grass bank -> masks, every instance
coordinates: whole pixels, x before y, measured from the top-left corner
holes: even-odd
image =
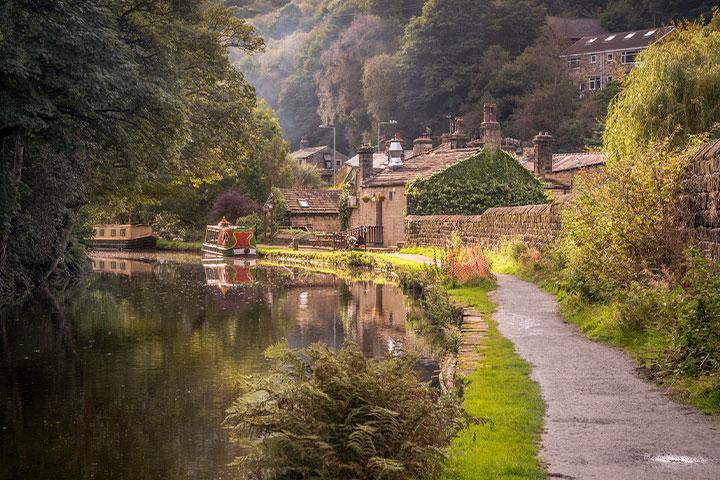
[[[538,386],[530,377],[530,366],[517,355],[511,342],[502,337],[490,316],[496,307],[487,294],[494,289],[494,283],[486,282],[476,286],[454,288],[448,285],[438,285],[456,304],[473,307],[485,314],[489,324],[488,336],[482,365],[468,378],[464,393],[463,406],[468,413],[479,418],[488,418],[492,423],[483,425],[473,425],[460,432],[449,448],[447,465],[441,477],[443,480],[488,479],[544,479],[547,473],[537,457],[545,407]],[[338,268],[362,267],[379,268],[381,272],[389,272],[402,275],[403,271],[421,272],[427,265],[395,257],[389,254],[370,252],[323,252],[268,248],[262,250],[265,258],[272,261],[331,266]],[[438,249],[414,250],[402,252],[437,257]]]
[[[487,254],[493,271],[513,275],[536,284],[556,296],[563,316],[568,322],[574,324],[590,338],[625,350],[641,367],[651,380],[670,388],[681,398],[707,414],[720,414],[720,371],[713,374],[688,374],[670,367],[668,358],[679,349],[677,335],[672,324],[672,312],[668,313],[673,307],[671,293],[659,287],[646,287],[619,293],[614,300],[593,302],[567,286],[568,282],[563,277],[563,272],[554,267],[542,253],[535,251],[529,255],[518,245],[507,244]]]
[[[473,416],[490,418],[492,425],[474,425],[460,432],[451,445],[447,467],[442,477],[444,480],[521,479],[546,479],[546,472],[538,457],[539,445],[545,406],[540,393],[539,385],[530,378],[531,367],[515,353],[513,344],[499,333],[496,323],[489,317],[495,307],[487,294],[493,287],[489,285],[457,288],[447,290],[454,300],[464,305],[472,306],[487,315],[489,327],[482,365],[470,376],[464,394],[464,409]]]
[[[164,250],[193,252],[200,251],[202,247],[202,242],[191,242],[168,240],[158,239],[157,241],[156,248],[159,250]]]

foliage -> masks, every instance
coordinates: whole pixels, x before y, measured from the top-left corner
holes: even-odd
[[[447,253],[447,273],[450,280],[460,285],[470,285],[475,284],[489,280],[493,278],[489,265],[482,248],[480,245],[470,245],[468,246],[460,246],[456,248],[450,248]]]
[[[625,285],[634,280],[662,276],[679,265],[687,240],[680,225],[683,220],[680,199],[682,176],[694,150],[690,149],[680,153],[671,153],[668,141],[660,144],[652,144],[622,162],[616,161],[608,163],[604,172],[577,175],[575,179],[575,199],[563,210],[564,233],[573,247],[570,251],[570,262],[583,278],[586,288],[597,293],[611,285]]]
[[[274,239],[279,227],[287,225],[289,212],[287,201],[282,193],[279,189],[275,188],[271,192],[272,197],[271,201],[272,205],[272,209],[269,211],[268,218],[267,232],[270,240]]]
[[[261,206],[249,197],[238,190],[230,190],[221,193],[217,196],[211,209],[209,221],[213,224],[219,222],[223,217],[232,223],[239,217],[244,217],[251,214],[261,212]]]
[[[707,0],[694,0],[678,2],[673,0],[610,0],[601,16],[602,23],[610,31],[623,31],[649,28],[670,23],[674,20],[684,19],[694,19],[704,14],[709,15],[715,2]]]
[[[707,26],[699,22],[683,24],[661,42],[655,44],[640,54],[637,66],[625,77],[622,90],[611,104],[609,109],[604,137],[604,150],[609,154],[608,163],[626,162],[650,144],[671,139],[670,147],[680,149],[690,142],[692,136],[711,131],[720,120],[720,110],[714,107],[720,103],[720,14],[716,14]]]
[[[695,252],[692,257],[692,264],[683,282],[687,287],[684,291],[677,329],[676,349],[674,361],[678,369],[687,374],[710,373],[717,373],[720,369],[720,264],[712,266],[707,261]]]
[[[404,356],[380,360],[367,360],[355,345],[349,343],[334,354],[325,345],[316,344],[299,351],[289,349],[286,343],[268,349],[265,354],[272,362],[271,373],[265,377],[249,379],[242,387],[242,394],[229,410],[225,423],[231,430],[232,437],[250,450],[237,460],[247,478],[269,479],[352,478],[375,479],[397,479],[426,478],[439,471],[443,459],[442,450],[458,430],[459,404],[454,397],[438,397],[438,390],[417,380],[412,356]]]
[[[349,197],[352,192],[351,187],[349,184],[346,183],[342,185],[339,200],[338,206],[340,226],[340,230],[343,231],[348,229],[350,225],[350,219],[352,211],[348,203]]]
[[[514,158],[500,149],[486,149],[477,154],[427,178],[419,178],[407,186],[408,213],[420,215],[445,214],[462,214],[469,215],[480,214],[491,207],[534,204],[547,202],[539,181]]]

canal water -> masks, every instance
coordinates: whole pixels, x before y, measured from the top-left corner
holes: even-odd
[[[93,258],[94,272],[61,297],[39,296],[22,307],[0,311],[0,479],[230,479],[238,476],[230,465],[236,453],[221,425],[225,410],[234,398],[237,379],[243,375],[263,372],[269,367],[262,353],[267,347],[285,338],[293,348],[321,341],[335,349],[348,339],[356,342],[368,357],[379,357],[425,347],[405,322],[410,301],[393,285],[342,280],[334,276],[292,268],[225,263],[202,264],[199,257],[188,256],[172,259],[163,256],[148,260],[112,258]],[[435,365],[428,360],[424,376],[429,375]]]

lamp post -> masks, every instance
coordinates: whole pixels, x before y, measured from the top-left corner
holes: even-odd
[[[333,187],[336,183],[336,156],[335,158],[336,152],[336,127],[333,125],[320,124],[317,128],[324,129],[332,129],[333,133],[333,150],[332,155],[333,155],[332,159],[333,179]]]
[[[389,120],[387,121],[381,121],[378,123],[377,132],[377,149],[378,153],[381,151],[380,146],[380,129],[381,125],[394,125],[398,123],[396,120]]]

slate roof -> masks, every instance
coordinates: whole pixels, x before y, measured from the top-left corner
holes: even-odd
[[[296,151],[290,153],[290,156],[294,159],[304,159],[309,157],[316,153],[317,153],[329,147],[327,145],[318,146],[302,148]]]
[[[339,214],[339,206],[340,190],[310,189],[280,189],[287,203],[289,212],[296,214]],[[300,201],[307,201],[308,207],[301,206]]]
[[[637,50],[645,48],[661,39],[673,30],[673,27],[659,27],[655,28],[606,34],[585,36],[569,47],[562,56],[568,56],[624,50]]]
[[[430,151],[413,156],[406,159],[402,167],[394,169],[387,168],[369,178],[365,185],[369,186],[402,185],[417,178],[426,177],[443,170],[448,167],[477,153],[482,149],[478,148],[473,148],[451,149],[448,143],[441,145]]]
[[[553,165],[552,172],[554,173],[588,167],[602,165],[606,163],[606,155],[602,152],[582,152],[580,153],[569,153],[553,154]],[[519,160],[521,164],[530,171],[534,171],[534,159],[531,157],[526,157]]]
[[[591,18],[570,17],[546,16],[546,23],[551,32],[557,37],[567,40],[577,41],[581,37],[602,35],[607,33],[607,30],[601,26],[599,19]]]

